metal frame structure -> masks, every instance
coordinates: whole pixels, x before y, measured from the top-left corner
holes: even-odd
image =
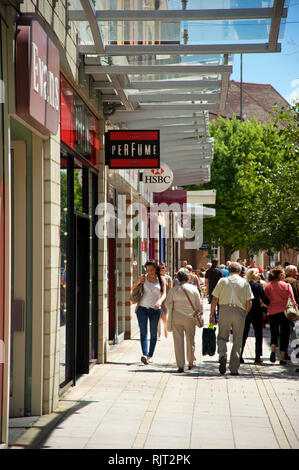
[[[176,173],[175,182],[183,183],[184,176],[186,183],[194,180],[194,175],[204,175],[204,182],[210,173],[200,167],[206,153],[208,166],[213,158],[213,144],[203,145],[203,139],[209,136],[208,110],[224,111],[229,87],[229,78],[233,68],[230,64],[232,54],[281,52],[281,45],[278,41],[281,21],[288,16],[288,0],[273,0],[272,7],[205,9],[188,9],[186,2],[182,2],[182,9],[173,10],[167,9],[167,1],[157,3],[164,6],[147,6],[142,10],[131,9],[125,10],[105,9],[97,10],[93,0],[80,0],[81,10],[76,1],[76,9],[72,9],[72,2],[69,1],[68,20],[75,22],[79,30],[81,22],[88,22],[90,40],[79,41],[78,50],[81,57],[81,72],[90,78],[92,92],[98,92],[101,105],[108,121],[114,127],[125,129],[160,129],[162,154],[160,158],[181,174]],[[242,41],[238,38],[233,44],[223,40],[213,43],[188,44],[187,23],[219,21],[231,27],[244,20],[261,22],[268,21],[269,36],[267,42]],[[131,41],[112,43],[104,43],[102,32],[103,25],[127,25],[127,28],[143,28],[149,21],[156,25],[177,24],[184,32],[182,45],[181,38],[174,37],[167,42],[155,37],[153,41]],[[184,161],[185,172],[177,169],[178,160]],[[189,147],[193,152],[190,157]]]

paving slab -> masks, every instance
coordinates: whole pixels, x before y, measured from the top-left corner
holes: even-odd
[[[226,373],[223,377],[219,373],[218,355],[202,356],[201,330],[196,330],[196,348],[197,366],[192,370],[179,375],[175,361],[172,334],[158,341],[153,364],[146,366],[140,363],[141,354],[139,336],[121,343],[108,353],[108,363],[94,366],[88,375],[83,376],[76,387],[71,387],[60,400],[59,407],[55,413],[43,416],[15,442],[13,448],[67,449],[266,449],[299,449],[299,375],[291,364],[286,367],[270,363],[269,328],[264,329],[263,351],[264,365],[254,365],[254,354],[255,340],[251,329],[244,353],[245,364],[240,366],[240,375],[236,377]],[[205,320],[208,324],[209,306],[205,300]],[[232,346],[229,342],[228,354]]]

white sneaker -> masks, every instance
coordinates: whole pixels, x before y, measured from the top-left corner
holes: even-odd
[[[153,363],[153,359],[151,357],[147,357],[148,364],[149,363]]]
[[[142,356],[141,358],[141,362],[143,362],[143,364],[147,365],[149,363],[147,357],[146,356]]]

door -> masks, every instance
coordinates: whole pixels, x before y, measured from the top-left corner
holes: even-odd
[[[26,224],[27,211],[26,200],[27,196],[26,183],[27,172],[26,163],[26,145],[25,141],[13,141],[11,147],[11,162],[12,174],[11,178],[12,196],[11,204],[12,236],[11,254],[12,264],[11,287],[12,300],[11,305],[11,358],[10,381],[10,417],[17,417],[24,416],[25,412],[25,388],[26,346],[26,271],[27,267]]]
[[[90,270],[89,247],[89,243],[90,221],[88,216],[85,216],[76,214],[76,374],[78,375],[90,372],[89,371],[89,286]]]
[[[116,284],[115,267],[116,245],[114,238],[109,238],[108,243],[108,290],[109,294],[108,298],[109,320],[109,340],[114,342],[116,333],[116,323],[115,319],[116,311],[116,304],[115,300],[116,294]]]

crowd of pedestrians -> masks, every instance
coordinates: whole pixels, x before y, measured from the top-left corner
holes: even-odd
[[[194,366],[196,361],[195,352],[195,336],[196,324],[194,318],[194,311],[200,317],[203,313],[203,298],[206,297],[210,305],[210,326],[218,325],[217,338],[220,374],[225,374],[228,365],[231,375],[239,375],[240,364],[244,363],[243,355],[251,324],[255,334],[255,364],[263,364],[263,329],[268,318],[271,336],[271,354],[269,359],[272,363],[276,363],[276,349],[279,345],[280,352],[279,363],[285,366],[290,358],[287,353],[291,332],[295,324],[287,318],[284,312],[289,296],[296,307],[299,303],[299,281],[297,267],[287,263],[283,266],[267,267],[266,274],[255,262],[253,255],[248,266],[240,260],[219,265],[218,259],[214,258],[203,268],[195,272],[187,260],[183,260],[183,265],[175,274],[173,279],[169,276],[165,263],[158,263],[150,259],[145,265],[146,274],[141,275],[133,285],[132,291],[135,295],[134,300],[137,304],[136,311],[140,332],[140,338],[142,353],[141,361],[146,365],[152,361],[158,337],[161,337],[163,324],[165,338],[171,331],[173,335],[174,348],[178,372],[183,372],[186,360],[190,371]],[[231,340],[233,344],[229,359],[227,352],[227,343]],[[150,340],[148,343],[148,324],[150,329]],[[136,293],[139,288],[139,295],[136,301]]]

